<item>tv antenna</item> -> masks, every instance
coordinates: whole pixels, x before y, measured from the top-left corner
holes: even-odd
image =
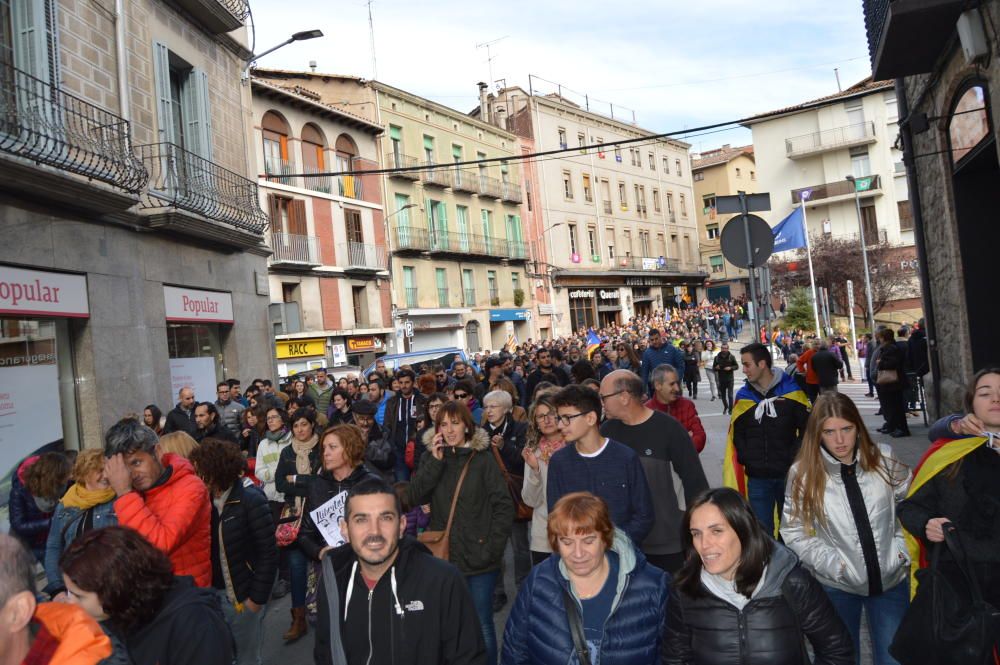
[[[487,60],[489,71],[489,81],[494,81],[493,68],[493,61],[496,57],[491,55],[491,47],[501,41],[510,37],[508,35],[493,40],[481,43],[476,45],[476,49],[483,48],[487,49]]]

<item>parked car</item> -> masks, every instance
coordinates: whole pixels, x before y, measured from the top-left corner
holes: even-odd
[[[397,354],[382,355],[379,360],[384,361],[386,367],[394,370],[404,365],[410,365],[417,371],[422,364],[433,365],[439,363],[449,368],[457,355],[463,361],[468,362],[468,357],[464,350],[452,346],[452,348],[441,348]],[[375,370],[375,362],[363,370],[366,377]]]

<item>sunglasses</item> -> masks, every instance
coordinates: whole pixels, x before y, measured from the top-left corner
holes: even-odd
[[[470,396],[466,393],[456,393],[458,392],[454,393],[454,397],[457,399],[466,399]]]

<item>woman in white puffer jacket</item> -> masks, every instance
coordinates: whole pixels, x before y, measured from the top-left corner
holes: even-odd
[[[895,458],[889,446],[874,444],[853,401],[841,393],[827,393],[816,399],[797,458],[789,473],[780,531],[783,540],[822,585],[851,634],[859,663],[861,609],[865,609],[873,646],[874,665],[898,665],[887,649],[909,604],[909,559],[901,526],[896,514],[896,504],[906,496],[911,477],[909,469]]]

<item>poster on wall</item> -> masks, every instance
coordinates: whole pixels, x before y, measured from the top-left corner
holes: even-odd
[[[214,402],[216,398],[216,390],[217,380],[215,359],[211,357],[195,357],[191,358],[170,358],[171,388],[171,395],[172,403],[175,403],[180,389],[185,386],[191,386],[194,390],[196,400],[200,402],[205,401]]]
[[[59,398],[58,371],[53,355],[51,363],[10,366],[0,363],[0,477],[5,476],[17,462],[39,448],[63,437],[62,422],[59,416]]]

